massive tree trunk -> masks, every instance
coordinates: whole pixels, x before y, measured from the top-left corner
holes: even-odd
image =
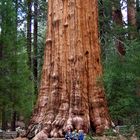
[[[33,132],[33,135],[37,133],[37,130],[41,131],[36,135],[35,139],[50,137],[62,137],[63,135],[62,131],[69,127],[76,129],[83,129],[87,133],[91,127],[93,129],[98,133],[101,133],[110,126],[110,119],[106,100],[104,91],[100,77],[102,74],[102,69],[100,61],[100,49],[98,35],[98,17],[97,0],[84,0],[48,0],[49,7],[48,16],[48,35],[46,40],[46,44],[44,62],[41,82],[39,94],[37,102],[28,130],[28,138]]]

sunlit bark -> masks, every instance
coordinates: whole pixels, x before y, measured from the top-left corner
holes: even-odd
[[[101,133],[110,126],[110,120],[106,101],[103,87],[100,78],[102,74],[102,69],[100,61],[100,49],[98,35],[98,17],[97,0],[87,1],[89,0],[49,0],[48,21],[48,35],[46,40],[46,44],[42,77],[39,94],[37,102],[28,130],[28,137],[33,134],[34,135],[38,133],[34,139],[36,140],[39,139],[43,140],[47,137],[63,137],[63,131],[68,127],[75,129],[83,129],[87,133],[91,127],[93,129],[98,133]]]

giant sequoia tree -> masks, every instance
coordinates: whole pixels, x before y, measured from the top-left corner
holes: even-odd
[[[78,129],[82,129],[87,133],[91,127],[97,133],[102,133],[104,129],[108,128],[110,124],[110,120],[108,112],[107,105],[104,92],[100,78],[102,74],[102,68],[100,62],[100,50],[98,36],[98,15],[97,0],[49,0],[48,3],[49,7],[48,14],[48,35],[47,35],[45,52],[41,83],[37,102],[28,130],[28,137],[33,131],[36,135],[37,129],[40,131],[36,136],[35,139],[46,137],[62,137],[63,135],[62,131],[69,127]]]

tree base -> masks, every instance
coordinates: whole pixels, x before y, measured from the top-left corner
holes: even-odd
[[[38,126],[42,125],[40,123],[35,125],[32,125],[32,129],[28,130],[28,132],[27,136],[29,139],[33,138],[33,140],[46,140],[48,138],[64,138],[66,132],[69,127],[72,130],[81,130],[81,129],[85,132],[83,133],[88,133],[89,131],[90,126],[88,118],[85,121],[85,115],[84,117],[78,116],[72,116],[67,119],[63,117],[61,118],[58,114],[56,118],[53,122],[50,122],[50,121],[43,124],[42,123],[43,128],[39,130],[38,128],[41,128]],[[95,130],[97,135],[98,135],[102,134],[105,129],[109,128],[109,125],[107,124],[102,124],[97,126],[93,129]]]

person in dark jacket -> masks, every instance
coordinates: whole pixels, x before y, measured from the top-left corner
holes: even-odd
[[[76,129],[72,132],[72,140],[78,140],[78,133]]]
[[[79,140],[84,140],[84,135],[83,130],[79,130],[78,133]]]
[[[71,128],[68,128],[66,134],[65,135],[65,139],[68,140],[72,140],[72,133]]]

